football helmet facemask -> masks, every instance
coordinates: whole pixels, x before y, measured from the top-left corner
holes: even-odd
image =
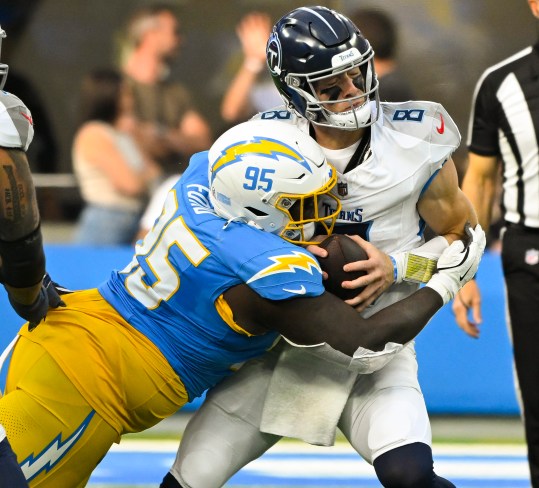
[[[324,153],[314,140],[296,127],[282,122],[252,120],[233,127],[220,136],[209,150],[209,172],[210,200],[217,214],[228,221],[238,220],[279,236],[295,244],[316,244],[311,239],[315,232],[330,235],[341,208],[339,199],[330,193],[337,180],[336,171],[326,160]],[[330,207],[336,210],[323,214]],[[325,204],[320,203],[323,197]]]
[[[7,78],[8,70],[8,65],[0,62],[0,90],[2,90],[5,84]],[[4,30],[0,27],[0,60],[1,58],[1,51],[2,41],[6,36],[6,34]]]
[[[289,12],[275,24],[267,45],[267,63],[276,86],[288,107],[300,116],[307,118],[314,124],[349,130],[353,130],[371,125],[375,122],[379,114],[378,80],[375,73],[373,61],[374,53],[371,46],[351,20],[343,15],[324,7],[302,7]],[[316,93],[316,84],[330,78],[336,77],[348,72],[355,86],[363,93],[349,97],[336,98],[343,93],[338,90],[326,100],[320,100]],[[338,112],[334,111],[334,105],[345,103],[349,108]],[[372,113],[371,101],[376,103]]]

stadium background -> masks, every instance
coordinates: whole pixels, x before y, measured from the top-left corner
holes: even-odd
[[[289,0],[172,0],[166,3],[177,5],[184,39],[179,58],[174,66],[172,76],[182,81],[191,90],[200,109],[210,122],[217,136],[223,126],[218,113],[220,98],[240,58],[239,44],[234,33],[235,23],[249,10],[265,10],[275,18],[297,6],[317,3],[349,13],[358,6],[374,6],[388,11],[399,24],[400,37],[399,61],[404,72],[413,84],[418,98],[440,101],[454,118],[465,140],[470,103],[475,82],[486,67],[533,42],[538,32],[525,0],[344,0],[310,2]],[[0,4],[0,23],[9,35],[3,44],[2,61],[33,84],[47,109],[59,147],[58,159],[51,162],[56,174],[36,175],[50,270],[55,279],[72,288],[93,287],[107,277],[111,268],[124,267],[132,253],[129,248],[95,249],[76,247],[69,244],[74,214],[81,202],[71,173],[70,146],[75,126],[78,87],[82,76],[94,67],[113,64],[117,56],[117,35],[130,11],[151,1],[141,0],[3,0]],[[435,439],[505,438],[522,443],[522,437],[513,385],[510,342],[507,334],[503,305],[504,297],[499,257],[496,253],[487,253],[478,279],[484,290],[485,323],[480,341],[469,339],[455,326],[449,307],[445,307],[417,339],[421,381],[429,410],[432,415]],[[9,342],[21,323],[10,309],[2,289],[0,295],[0,349]],[[461,174],[465,167],[464,143],[455,156]],[[165,436],[168,423],[158,435]]]

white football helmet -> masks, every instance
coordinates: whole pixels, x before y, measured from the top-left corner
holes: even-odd
[[[251,120],[233,127],[220,136],[209,150],[209,170],[210,200],[217,214],[228,220],[239,220],[271,233],[277,234],[286,240],[298,244],[311,244],[313,233],[330,235],[341,207],[340,200],[330,193],[337,180],[336,171],[327,161],[320,147],[311,137],[292,125],[276,121]],[[336,211],[327,215],[322,215],[321,196],[325,196],[334,200]]]
[[[0,62],[0,90],[2,90],[5,84],[7,78],[8,70],[8,65]],[[4,30],[0,27],[0,57],[1,55],[1,51],[2,39],[6,37],[6,34]]]

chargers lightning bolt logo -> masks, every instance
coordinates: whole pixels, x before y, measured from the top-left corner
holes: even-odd
[[[301,165],[307,172],[312,173],[311,169],[305,159],[296,150],[280,141],[274,139],[263,137],[254,137],[252,141],[241,141],[234,144],[225,149],[212,165],[211,170],[211,179],[213,180],[218,172],[229,165],[242,161],[244,156],[248,154],[273,159],[277,161],[284,156],[289,161],[290,160]]]
[[[47,472],[51,470],[65,455],[75,444],[81,438],[89,424],[95,413],[93,410],[77,429],[63,443],[61,440],[62,435],[60,434],[40,453],[36,457],[32,454],[20,464],[22,470],[27,480],[31,480],[44,470]]]
[[[273,263],[252,276],[246,283],[250,283],[259,279],[279,273],[294,273],[298,270],[306,271],[312,275],[314,270],[318,271],[321,275],[322,271],[318,263],[313,257],[298,251],[292,251],[292,253],[290,254],[275,256],[269,258]]]

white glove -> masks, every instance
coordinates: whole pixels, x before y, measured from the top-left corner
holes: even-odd
[[[484,232],[479,223],[474,230],[467,224],[465,231],[469,238],[469,242],[466,245],[461,239],[454,242],[443,252],[438,260],[436,273],[432,277],[425,286],[432,288],[443,298],[444,305],[454,298],[459,289],[463,286],[475,276],[486,245],[486,237]]]

